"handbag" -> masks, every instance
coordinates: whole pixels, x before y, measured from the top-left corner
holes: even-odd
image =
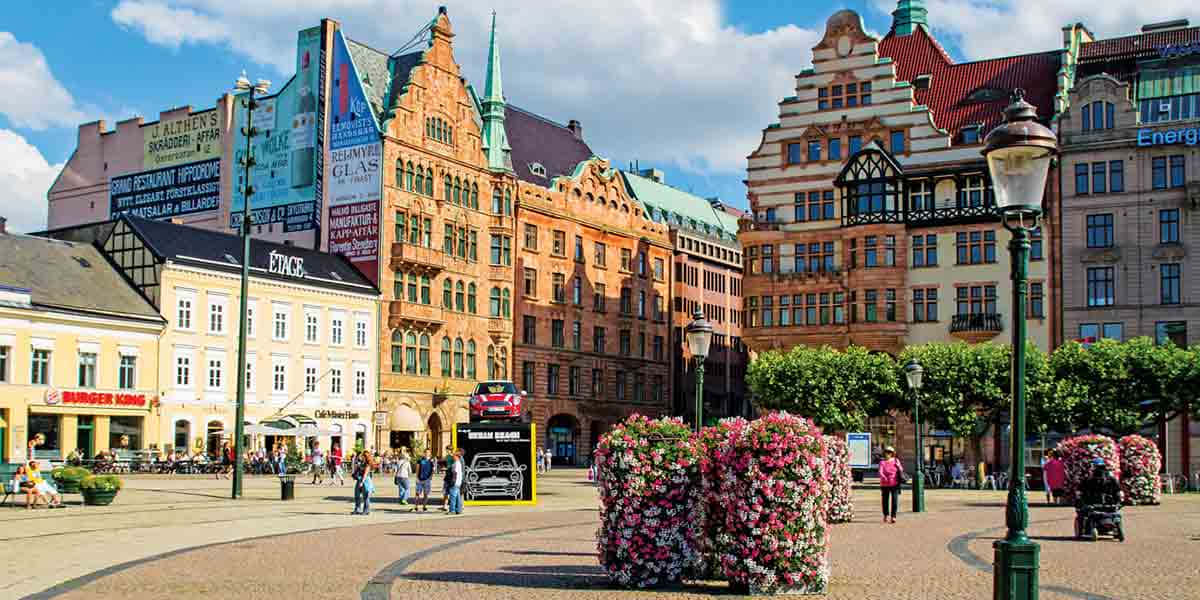
[[[363,477],[362,484],[365,490],[369,494],[374,494],[375,488],[372,478],[368,477]]]

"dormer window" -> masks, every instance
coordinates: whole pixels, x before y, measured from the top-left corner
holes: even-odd
[[[918,90],[926,90],[930,88],[932,78],[932,74],[921,74],[916,77],[913,82],[913,87]]]
[[[531,163],[529,167],[530,172],[534,175],[545,178],[547,176],[545,167],[539,163]]]
[[[1006,100],[1009,94],[1003,90],[992,88],[979,88],[972,92],[968,97],[967,102],[990,102]]]
[[[962,144],[976,144],[980,142],[981,126],[977,124],[975,125],[969,125],[964,127],[961,131]]]

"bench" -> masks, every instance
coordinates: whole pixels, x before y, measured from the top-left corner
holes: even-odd
[[[19,491],[12,489],[12,480],[20,464],[16,463],[0,463],[0,477],[4,490],[3,500],[0,500],[0,505],[6,504],[10,496],[15,496]]]

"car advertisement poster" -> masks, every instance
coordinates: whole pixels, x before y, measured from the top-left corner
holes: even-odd
[[[332,65],[332,77],[329,113],[329,179],[327,183],[329,204],[328,251],[345,255],[363,274],[374,282],[378,282],[379,230],[379,217],[382,188],[381,176],[382,150],[379,128],[342,34],[339,30],[334,35]]]
[[[536,469],[535,454],[536,426],[532,424],[512,423],[475,423],[471,424],[458,424],[455,431],[455,447],[463,450],[464,476],[461,491],[466,505],[536,504]]]
[[[857,468],[867,468],[872,465],[871,438],[871,433],[867,432],[860,433],[847,433],[847,441],[850,457],[850,466]]]
[[[321,175],[316,164],[317,97],[319,82],[320,27],[300,31],[297,49],[297,72],[275,96],[259,100],[253,116],[256,133],[250,144],[255,164],[250,171],[250,183],[254,191],[251,200],[252,223],[256,225],[281,224],[283,232],[296,232],[316,228],[318,218],[315,182]],[[247,183],[245,169],[240,166],[246,155],[246,138],[244,134],[248,113],[241,94],[235,101],[235,128],[233,144],[234,166],[236,173],[233,184],[230,228],[240,228],[244,201],[244,190]]]

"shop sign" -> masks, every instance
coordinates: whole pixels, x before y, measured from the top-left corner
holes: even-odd
[[[149,219],[158,219],[218,209],[220,201],[220,158],[178,165],[174,165],[110,178],[110,212],[113,216],[126,213]]]
[[[289,256],[272,251],[269,256],[269,272],[292,277],[303,277],[307,274],[304,269],[304,258]]]
[[[359,419],[359,413],[348,411],[318,410],[314,414],[314,418],[319,419],[342,419],[355,420]]]
[[[374,418],[374,422],[377,427],[386,427],[388,424],[389,413],[386,411],[375,411],[373,414]]]
[[[1183,127],[1167,130],[1139,129],[1137,135],[1137,146],[1142,147],[1178,144],[1185,144],[1189,146],[1196,146],[1200,141],[1200,127]]]
[[[103,392],[71,391],[60,391],[52,389],[46,391],[45,401],[47,405],[79,405],[102,406],[131,407],[146,407],[148,403],[147,397],[143,394],[138,394]]]
[[[1175,58],[1200,53],[1200,41],[1194,41],[1186,44],[1171,44],[1159,46],[1155,49],[1159,52],[1161,58]]]

